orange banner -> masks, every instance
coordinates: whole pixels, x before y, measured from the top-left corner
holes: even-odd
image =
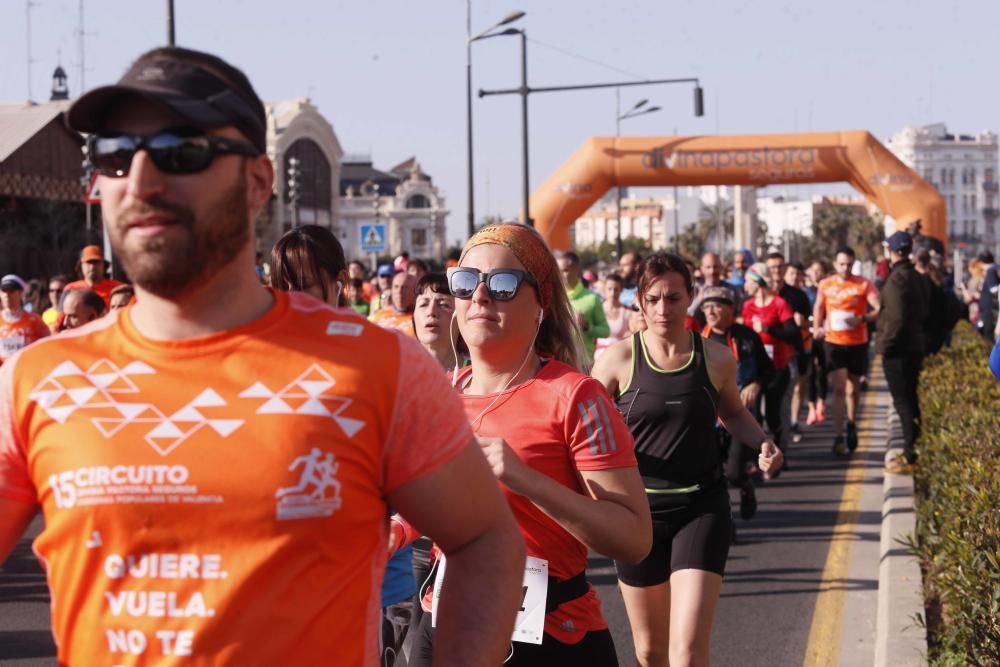
[[[896,222],[897,229],[906,229],[919,220],[922,233],[946,243],[946,207],[938,191],[903,163],[867,131],[821,133],[679,137],[592,137],[531,195],[530,206],[535,225],[553,249],[569,249],[569,226],[611,187],[690,185],[758,185],[835,182],[848,182]]]

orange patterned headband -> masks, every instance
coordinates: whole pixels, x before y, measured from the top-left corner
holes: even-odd
[[[552,301],[553,293],[557,279],[552,253],[543,240],[531,227],[518,223],[500,223],[483,228],[471,237],[465,246],[459,264],[472,247],[485,244],[500,245],[510,250],[539,285],[539,297],[542,308],[547,310]]]

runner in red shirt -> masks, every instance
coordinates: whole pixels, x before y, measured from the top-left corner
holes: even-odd
[[[794,358],[795,350],[792,343],[801,335],[796,325],[793,311],[786,301],[773,292],[768,281],[769,272],[766,264],[759,262],[751,266],[745,275],[745,290],[748,297],[743,305],[743,324],[751,328],[760,335],[768,355],[774,363],[775,373],[763,391],[765,420],[775,442],[787,458],[786,444],[783,440],[782,417],[781,407],[790,385],[789,361]],[[768,476],[775,476],[781,472],[779,468]]]
[[[579,348],[575,320],[553,256],[541,238],[530,226],[503,224],[482,229],[467,244],[459,266],[449,270],[449,286],[455,298],[458,327],[471,352],[471,365],[454,377],[469,419],[520,526],[530,556],[528,567],[547,572],[547,597],[535,598],[534,580],[526,573],[525,611],[520,616],[508,665],[551,665],[598,666],[617,665],[614,645],[594,592],[585,579],[588,549],[632,563],[642,559],[650,547],[651,523],[629,431],[600,383],[576,370],[586,357]],[[409,664],[414,667],[429,665],[429,617],[425,614]]]
[[[123,283],[106,277],[108,265],[101,248],[96,245],[88,245],[82,249],[79,261],[79,269],[83,279],[72,282],[65,286],[64,291],[76,289],[93,289],[105,302],[106,308],[110,310],[110,295],[112,291]]]

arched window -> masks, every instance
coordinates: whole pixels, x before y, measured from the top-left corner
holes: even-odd
[[[415,209],[431,208],[431,202],[424,194],[414,194],[406,200],[406,208]]]
[[[290,203],[288,185],[289,159],[293,157],[299,159],[299,207],[310,208],[328,211],[332,210],[331,167],[326,157],[318,145],[310,139],[304,138],[295,141],[284,153],[282,173],[275,176],[285,181],[284,196],[285,203]]]

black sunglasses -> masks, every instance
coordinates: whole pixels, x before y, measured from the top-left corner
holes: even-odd
[[[199,130],[174,129],[161,131],[147,136],[122,134],[110,136],[91,135],[88,140],[88,158],[97,172],[104,176],[123,177],[128,175],[135,154],[141,150],[145,150],[153,163],[161,172],[174,175],[193,174],[207,169],[217,155],[232,154],[255,156],[261,154],[257,148],[243,141],[207,134]]]
[[[454,297],[460,299],[470,299],[480,283],[484,283],[491,298],[497,301],[509,301],[515,298],[523,281],[538,289],[537,282],[526,272],[515,269],[496,269],[487,273],[483,273],[473,268],[458,267],[448,269],[448,278],[449,290]]]

